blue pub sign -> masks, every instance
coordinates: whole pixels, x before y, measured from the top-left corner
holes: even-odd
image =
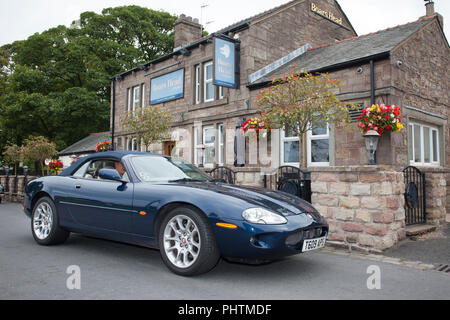
[[[235,70],[236,66],[235,55],[235,43],[216,37],[214,40],[214,84],[220,86],[234,88],[236,88]]]
[[[184,69],[180,69],[170,73],[151,79],[150,104],[152,105],[160,103],[178,99],[184,97]]]

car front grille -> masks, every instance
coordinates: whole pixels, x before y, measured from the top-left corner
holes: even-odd
[[[318,238],[326,235],[328,231],[328,229],[324,227],[316,227],[314,228],[310,228],[298,231],[292,234],[287,237],[285,243],[289,246],[295,247],[299,246],[302,242],[304,240],[316,238]]]

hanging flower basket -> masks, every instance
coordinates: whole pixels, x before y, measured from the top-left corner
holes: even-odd
[[[252,118],[248,120],[247,120],[241,125],[241,129],[240,130],[243,135],[249,137],[249,141],[252,142],[257,142],[260,137],[260,131],[263,130],[262,135],[262,137],[266,138],[268,133],[270,132],[270,129],[268,125],[263,121],[258,118]]]
[[[108,151],[111,144],[110,142],[106,141],[102,142],[101,142],[97,144],[95,152],[96,150],[97,154],[99,152],[106,152]]]
[[[403,128],[402,120],[400,116],[400,108],[394,105],[390,105],[386,106],[384,104],[378,105],[378,104],[367,107],[363,109],[361,115],[357,118],[359,122],[358,126],[363,134],[371,130],[377,131],[381,136],[385,133],[392,132],[400,132]]]
[[[54,174],[58,175],[63,167],[63,163],[58,159],[59,160],[52,160],[50,161],[48,166],[51,173]]]

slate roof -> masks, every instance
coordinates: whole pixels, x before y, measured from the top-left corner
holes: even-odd
[[[305,53],[294,60],[282,66],[261,78],[249,84],[249,87],[262,85],[271,83],[273,77],[279,78],[285,73],[289,73],[295,61],[297,68],[307,72],[321,72],[332,69],[351,62],[360,62],[370,58],[383,56],[387,57],[391,50],[430,22],[435,16],[421,18],[417,21],[369,34],[311,48]]]
[[[199,39],[185,46],[185,49],[191,49],[203,43],[211,40],[215,36],[219,34],[227,34],[231,32],[235,32],[248,27],[253,21],[283,9],[292,5],[297,2],[300,2],[300,0],[292,0],[290,1],[278,6],[255,15],[237,22]],[[175,55],[180,54],[181,48],[168,54],[153,60],[135,68],[116,75],[111,78],[111,80],[117,77],[123,77],[127,75],[136,70],[140,70],[144,69],[150,65],[155,64],[168,59]],[[356,33],[354,29],[349,20],[342,9],[337,0],[335,1],[338,7],[342,13],[346,21],[350,26],[352,31]]]
[[[65,149],[60,152],[59,156],[69,155],[73,155],[73,154],[77,155],[82,154],[91,153],[95,152],[96,147],[98,143],[106,141],[111,142],[111,132],[102,132],[100,133],[94,133],[77,142]]]

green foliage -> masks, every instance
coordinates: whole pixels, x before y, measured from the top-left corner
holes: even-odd
[[[295,70],[295,64],[290,73],[286,73],[279,79],[273,79],[271,87],[259,92],[257,99],[258,107],[261,113],[262,121],[272,129],[281,128],[289,128],[295,130],[300,139],[301,144],[306,133],[314,127],[324,127],[330,125],[348,124],[350,120],[349,112],[347,106],[339,100],[335,93],[340,89],[340,85],[339,81],[330,78],[328,74],[313,75]],[[300,147],[300,158],[303,165],[305,164],[303,154]]]
[[[124,6],[104,9],[102,13],[85,12],[80,15],[80,19],[70,27],[60,26],[30,36],[27,40],[14,42],[0,49],[0,152],[8,144],[22,144],[27,137],[41,135],[55,141],[57,149],[61,150],[91,133],[109,130],[110,100],[110,78],[114,75],[133,68],[140,64],[157,58],[172,51],[173,47],[173,28],[176,17],[166,13],[136,6]]]
[[[169,130],[171,128],[172,116],[164,110],[156,106],[150,106],[143,109],[139,108],[134,111],[129,112],[126,117],[122,121],[123,129],[125,134],[132,134],[137,140],[142,142],[146,147],[146,152],[152,143],[160,141],[166,138]]]
[[[42,171],[42,175],[44,175],[43,167],[43,161],[48,158],[51,158],[57,155],[57,151],[53,142],[49,142],[45,137],[41,136],[36,136],[25,140],[25,144],[23,147],[23,157],[25,161],[38,162],[40,167]]]
[[[22,147],[15,145],[10,145],[12,146],[8,146],[3,154],[3,160],[4,164],[11,166],[14,166],[14,176],[17,172],[17,166],[22,160],[23,162],[23,151]]]

